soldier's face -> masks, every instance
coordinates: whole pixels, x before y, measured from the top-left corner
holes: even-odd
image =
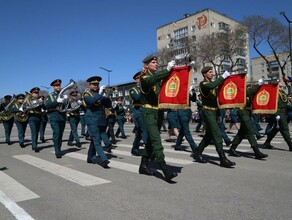
[[[157,70],[158,64],[157,60],[152,60],[147,66],[150,71],[152,72],[156,72]]]
[[[90,89],[94,91],[98,91],[99,89],[99,84],[97,83],[91,83],[90,85]]]
[[[213,70],[209,70],[208,72],[204,74],[204,78],[205,78],[210,81],[213,79],[214,75]]]
[[[60,92],[61,90],[61,85],[56,85],[54,86],[53,87],[54,91],[56,92]]]

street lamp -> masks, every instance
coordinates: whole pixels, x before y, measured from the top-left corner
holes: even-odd
[[[291,31],[290,24],[292,23],[291,19],[290,21],[283,10],[281,13],[280,11],[280,15],[283,15],[287,21],[288,22],[289,32],[289,49],[290,63],[291,67],[290,65],[291,72],[290,73],[292,77],[292,52],[290,51],[292,51],[291,47],[292,49],[291,40]]]
[[[102,69],[106,71],[107,73],[108,71],[108,89],[110,86],[110,72],[112,72],[112,70],[109,70],[103,67],[100,67],[100,69]]]
[[[49,91],[50,87],[45,86],[41,86],[41,87],[46,89],[48,94],[46,95],[49,95]]]

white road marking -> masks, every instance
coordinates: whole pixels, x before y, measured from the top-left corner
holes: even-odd
[[[90,186],[104,184],[106,183],[110,183],[111,181],[97,177],[69,168],[38,158],[34,157],[30,155],[15,155],[13,157],[31,165],[60,177],[78,184],[82,186]]]

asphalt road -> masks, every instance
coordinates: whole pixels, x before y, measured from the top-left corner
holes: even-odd
[[[6,170],[0,172],[0,219],[6,220],[15,219],[61,220],[122,219],[126,220],[137,219],[188,219],[291,219],[292,213],[291,205],[292,197],[292,152],[288,152],[288,147],[279,133],[271,143],[277,148],[273,150],[261,149],[264,153],[268,153],[269,157],[265,160],[256,160],[246,139],[242,143],[237,149],[243,156],[239,158],[230,157],[237,165],[232,169],[220,167],[217,154],[213,145],[209,146],[204,152],[210,161],[206,164],[199,164],[194,162],[190,156],[191,152],[188,143],[184,141],[185,151],[173,151],[173,143],[163,141],[167,163],[179,173],[172,184],[165,182],[160,170],[154,162],[150,163],[151,168],[157,172],[156,176],[148,176],[137,174],[140,161],[139,157],[131,156],[130,151],[134,136],[132,132],[133,124],[125,124],[128,139],[119,139],[118,146],[111,154],[107,154],[111,161],[109,165],[112,169],[105,169],[95,164],[88,164],[86,161],[89,142],[82,138],[83,145],[81,149],[67,146],[67,139],[70,131],[67,123],[62,148],[64,155],[61,159],[56,159],[52,145],[52,131],[48,124],[46,134],[47,142],[38,144],[41,149],[40,154],[31,150],[29,125],[26,134],[26,148],[20,148],[17,142],[17,135],[16,126],[13,127],[12,140],[15,144],[8,146],[5,142],[3,125],[0,125],[0,167],[7,166]],[[191,124],[191,130],[196,143],[200,142],[201,138],[194,132],[196,124]],[[166,140],[166,133],[162,132],[162,139]],[[228,134],[231,138],[235,134]],[[263,143],[265,138],[258,142]],[[264,129],[266,124],[261,124]]]

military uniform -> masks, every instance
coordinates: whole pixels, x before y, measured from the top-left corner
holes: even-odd
[[[109,162],[101,146],[101,132],[105,133],[107,124],[106,125],[106,121],[105,108],[111,107],[111,102],[109,98],[103,96],[96,91],[92,89],[85,91],[83,95],[86,106],[85,120],[88,127],[88,130],[91,140],[88,152],[87,163],[100,163],[101,166],[105,168],[109,168],[108,165]],[[99,84],[102,78],[98,76],[94,76],[86,80],[91,84]],[[96,151],[98,153],[100,161],[99,162],[95,156]]]
[[[206,131],[204,136],[200,143],[198,148],[195,149],[193,156],[195,160],[202,163],[207,162],[200,157],[205,147],[209,145],[211,140],[213,141],[220,159],[220,166],[225,167],[230,167],[236,164],[227,159],[223,150],[223,144],[221,131],[218,122],[218,111],[217,94],[217,90],[218,86],[222,84],[227,76],[220,76],[217,80],[212,81],[206,78],[210,71],[212,71],[212,67],[204,67],[201,71],[205,79],[200,83],[200,92],[202,96],[202,100],[203,110],[202,108],[203,119],[206,124]]]
[[[291,138],[287,121],[287,114],[286,114],[288,103],[288,97],[286,93],[281,89],[280,89],[278,97],[278,108],[276,113],[271,117],[275,118],[279,117],[278,122],[276,119],[274,125],[271,130],[267,135],[267,139],[264,144],[265,148],[272,149],[273,147],[270,143],[279,131],[288,145],[289,147],[289,151],[292,151],[292,145]]]
[[[179,135],[176,141],[175,150],[182,150],[180,146],[182,143],[184,135],[185,136],[193,152],[195,152],[195,149],[198,147],[193,138],[190,132],[189,125],[190,119],[192,115],[192,111],[191,111],[190,107],[189,107],[182,109],[178,109],[177,113],[180,126]],[[189,95],[189,102],[195,102],[196,100],[196,93],[192,91],[191,91]]]
[[[38,135],[39,135],[42,117],[42,108],[44,108],[44,104],[42,99],[41,101],[38,96],[39,95],[36,96],[31,98],[30,102],[28,104],[28,121],[30,128],[31,132],[32,148],[35,152],[39,152],[39,149],[37,144],[38,140]],[[38,94],[40,90],[38,87],[35,87],[30,90],[31,95],[32,94]]]
[[[41,114],[42,118],[41,116],[40,133],[39,131],[40,135],[40,139],[43,144],[45,141],[45,130],[47,125],[48,119],[47,110],[44,104],[41,110]],[[44,100],[46,98],[43,96],[40,97]]]
[[[148,134],[148,138],[142,155],[141,162],[139,169],[139,174],[153,175],[153,173],[149,170],[148,165],[148,161],[153,153],[164,174],[166,180],[169,181],[173,178],[177,176],[177,174],[170,171],[166,164],[164,159],[165,157],[161,140],[160,133],[160,129],[162,124],[164,111],[162,109],[158,109],[158,99],[160,91],[162,78],[163,79],[170,75],[170,69],[174,66],[174,62],[170,62],[167,69],[162,70],[161,72],[153,73],[148,69],[141,75],[140,80],[141,96],[142,110],[142,114],[146,130]],[[153,62],[157,60],[157,57],[153,56],[149,56],[144,59],[143,62],[145,65],[154,69],[153,66],[158,64]]]
[[[80,121],[80,117],[79,108],[81,104],[81,101],[76,99],[78,91],[72,91],[69,96],[73,98],[69,101],[68,109],[69,109],[67,113],[69,124],[71,129],[67,145],[69,146],[73,146],[74,145],[73,143],[74,139],[76,142],[75,144],[79,149],[82,145],[80,141],[77,129],[78,129],[78,125]]]
[[[45,102],[46,109],[48,110],[49,119],[51,127],[53,131],[53,140],[55,152],[55,154],[57,158],[61,158],[62,156],[61,148],[63,135],[66,123],[66,112],[61,112],[57,110],[57,107],[61,105],[57,101],[57,99],[60,92],[55,91],[48,95],[48,96]],[[61,84],[61,80],[57,79],[58,80],[54,80],[51,84],[51,86],[57,86]]]
[[[232,142],[232,146],[230,147],[229,154],[230,156],[234,156],[238,157],[241,156],[237,153],[235,151],[237,147],[245,137],[247,138],[251,146],[254,151],[256,160],[257,159],[261,159],[266,157],[269,155],[263,154],[263,153],[259,151],[257,141],[255,137],[252,125],[251,116],[252,112],[251,109],[251,105],[252,95],[256,93],[259,89],[259,85],[256,85],[258,86],[252,88],[248,88],[246,92],[246,106],[238,109],[238,115],[240,119],[241,123],[240,129],[238,131]]]
[[[19,102],[18,100],[17,104],[16,102],[13,108],[13,112],[15,113],[14,122],[16,125],[18,132],[18,138],[20,147],[23,148],[25,147],[24,142],[25,134],[28,122],[27,119],[27,111],[26,113],[24,109],[26,109],[27,105],[26,103],[23,103],[25,98],[25,96],[24,94],[20,94],[15,97],[18,99],[23,99],[23,102]],[[22,110],[21,108],[22,106]],[[19,114],[19,118],[18,116]],[[22,119],[23,117],[23,121]]]
[[[141,139],[143,140],[144,144],[146,143],[148,136],[144,123],[142,113],[142,104],[140,100],[141,94],[140,86],[136,86],[130,89],[130,96],[133,102],[132,104],[132,108],[131,110],[133,114],[135,126],[135,137],[131,151],[132,155],[139,156],[140,156],[139,149]],[[139,77],[140,77],[141,73],[140,71],[133,76],[134,80]]]
[[[126,114],[126,112],[123,105],[120,103],[119,103],[115,106],[114,110],[115,108],[116,116],[116,120],[118,124],[118,128],[115,134],[115,137],[119,137],[120,132],[122,135],[121,137],[125,139],[127,138],[125,134],[124,128],[124,124],[126,120],[125,118]],[[117,100],[117,101],[122,100],[122,97],[118,97]]]
[[[10,141],[11,132],[13,127],[14,121],[13,113],[12,112],[6,117],[0,119],[2,120],[5,132],[6,143],[9,145],[11,145],[11,139]],[[5,109],[10,102],[14,101],[10,99],[12,99],[12,96],[8,95],[7,94],[4,98],[5,102],[1,103],[0,108],[0,112],[4,113],[8,113],[7,112]],[[8,108],[7,110],[9,111]]]

